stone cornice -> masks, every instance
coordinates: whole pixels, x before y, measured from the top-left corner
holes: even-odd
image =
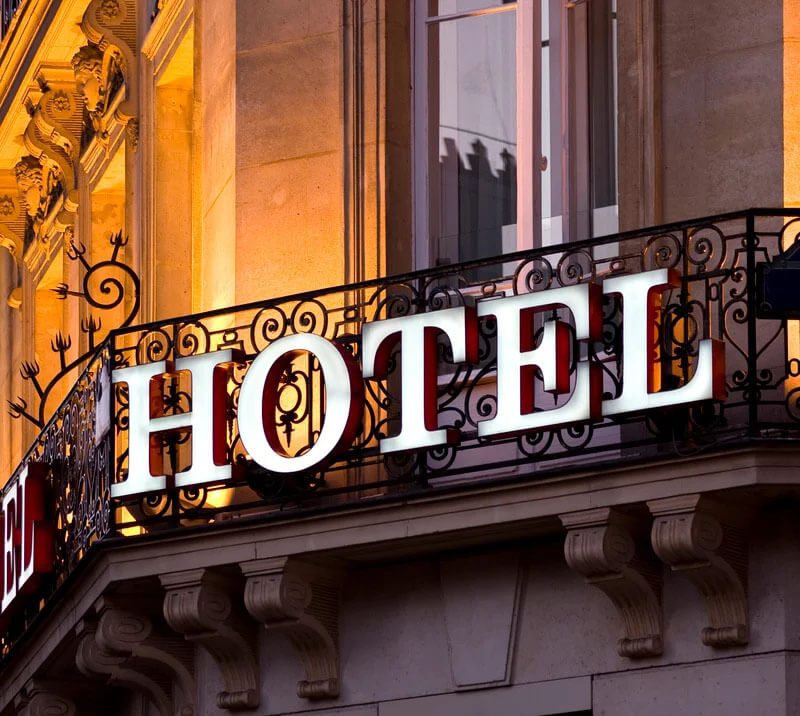
[[[19,9],[12,19],[6,34],[0,44],[0,108],[5,104],[9,94],[14,88],[15,80],[23,66],[24,61],[34,45],[36,37],[52,7],[57,4],[57,0],[28,0]]]

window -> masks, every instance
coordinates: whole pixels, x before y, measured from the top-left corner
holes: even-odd
[[[544,244],[559,243],[616,231],[615,15],[612,0],[587,0],[577,3],[556,0],[415,0],[414,96],[415,262],[420,267],[487,257]]]

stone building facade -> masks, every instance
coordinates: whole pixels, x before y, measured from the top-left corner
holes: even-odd
[[[768,306],[757,265],[775,265],[798,236],[800,196],[800,1],[577,0],[25,0],[3,3],[0,49],[0,294],[0,399],[11,408],[0,420],[3,495],[0,714],[329,714],[333,716],[632,714],[790,714],[800,712],[800,529],[798,525],[798,325],[793,306]],[[700,342],[717,341],[724,355],[727,390],[686,406],[606,413],[488,440],[477,431],[498,412],[498,321],[482,319],[472,364],[441,338],[386,356],[382,382],[365,373],[362,414],[343,456],[285,476],[259,467],[236,426],[245,365],[281,337],[318,333],[360,360],[366,324],[448,309],[469,312],[489,302],[606,281],[669,268],[672,284],[652,315],[659,345],[623,357],[625,305],[607,288],[602,331],[580,336],[577,314],[539,303],[527,351],[548,322],[571,326],[566,393],[577,392],[579,364],[596,366],[604,404],[617,400],[637,360],[651,373],[646,395],[682,390],[701,372]],[[283,458],[303,458],[333,419],[333,386],[322,387],[321,364],[295,350],[273,380],[274,409],[262,419],[269,447]],[[179,474],[199,465],[200,445],[184,422],[135,455],[134,398],[154,421],[199,413],[199,381],[180,360],[231,349],[222,387],[223,458],[231,476],[182,484]],[[382,453],[380,442],[397,434],[416,379],[439,411],[421,431],[460,430],[461,441]],[[539,365],[523,374],[530,383],[529,417],[561,407]],[[141,494],[123,494],[137,458],[165,483]],[[165,362],[142,400],[119,371]],[[49,564],[31,567],[33,539]]]

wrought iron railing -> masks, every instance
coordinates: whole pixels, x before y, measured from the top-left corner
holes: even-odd
[[[113,331],[26,456],[51,465],[50,502],[58,533],[57,574],[46,587],[53,594],[96,543],[189,526],[198,527],[232,517],[261,520],[308,510],[346,508],[367,501],[404,499],[442,489],[464,489],[498,481],[528,481],[573,471],[731,448],[762,440],[788,440],[800,437],[800,330],[794,322],[758,317],[757,266],[775,258],[800,236],[800,210],[774,209],[727,214],[333,288],[292,295]],[[400,412],[397,377],[403,356],[395,351],[386,380],[366,381],[366,407],[359,435],[345,453],[322,471],[290,476],[267,473],[249,460],[241,444],[235,410],[246,365],[273,340],[296,333],[314,333],[330,339],[359,357],[364,322],[464,305],[657,268],[674,268],[681,276],[680,287],[666,291],[657,335],[661,386],[678,386],[692,377],[700,340],[714,338],[725,342],[727,400],[640,414],[616,416],[489,442],[478,437],[477,425],[495,412],[496,326],[489,320],[480,322],[480,362],[472,366],[450,364],[448,343],[440,341],[439,425],[461,429],[461,443],[413,453],[380,454],[378,440],[396,431]],[[234,347],[247,356],[229,380],[227,428],[229,460],[242,468],[234,481],[199,488],[167,490],[127,500],[111,500],[110,485],[127,477],[128,398],[125,383],[110,387],[110,369],[182,357]],[[301,452],[314,442],[324,419],[324,396],[318,364],[308,356],[297,358],[282,376],[274,419],[287,452]],[[622,379],[620,302],[611,295],[603,303],[603,340],[573,348],[573,356],[601,366],[606,399],[617,397]],[[167,412],[191,410],[191,391],[179,373],[165,381]],[[185,464],[189,432],[169,433],[162,444],[166,463],[178,472]],[[565,399],[538,392],[539,408],[550,409]],[[555,309],[537,317],[538,325],[557,314],[567,320],[566,309]],[[36,615],[40,605],[30,607],[23,624]]]
[[[39,585],[41,593],[31,600],[23,601],[21,607],[0,618],[0,657],[5,657],[10,649],[53,601],[53,597],[84,563],[91,549],[112,533],[114,516],[110,493],[113,435],[109,430],[98,432],[98,412],[108,415],[111,398],[108,382],[101,377],[108,374],[110,351],[103,345],[88,363],[65,399],[47,422],[2,491],[3,497],[24,467],[30,463],[43,463],[49,466],[46,495],[47,505],[47,518],[55,527],[55,556],[53,574]]]

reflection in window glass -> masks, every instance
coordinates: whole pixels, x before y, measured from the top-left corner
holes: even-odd
[[[581,239],[615,233],[618,229],[618,218],[616,188],[616,105],[616,17],[614,0],[595,0],[575,9],[571,18],[564,14],[563,0],[541,0],[542,47],[541,64],[541,151],[544,160],[541,178],[542,244],[549,245],[567,240],[564,226],[564,199],[571,194],[574,202],[572,221],[576,228],[574,238]],[[571,67],[564,67],[563,42],[572,43]],[[565,165],[564,140],[572,141],[572,154]],[[562,114],[563,106],[569,106],[569,116]],[[563,36],[571,31],[571,41]]]
[[[516,106],[515,11],[468,17],[431,25],[429,29],[430,58],[438,58],[438,71],[433,67],[429,78],[431,118],[438,116],[438,123],[430,128],[431,169],[430,178],[432,232],[437,238],[435,257],[440,264],[502,254],[516,249]]]
[[[430,16],[454,14],[479,10],[506,5],[515,5],[515,0],[437,0],[430,0]]]

